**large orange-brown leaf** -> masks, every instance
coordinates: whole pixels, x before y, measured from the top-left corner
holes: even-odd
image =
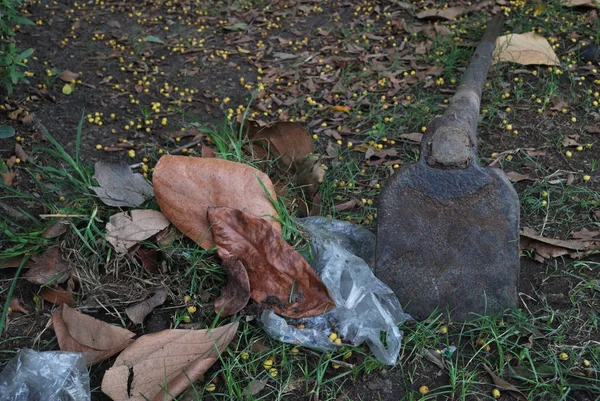
[[[115,401],[141,401],[145,400],[164,401],[171,400],[176,397],[208,370],[218,359],[220,354],[232,340],[238,327],[238,322],[209,330],[183,330],[179,329],[165,330],[140,337],[130,346],[119,355],[114,364],[104,375],[101,390]]]
[[[256,141],[261,143],[267,147],[275,156],[280,157],[279,161],[285,167],[292,167],[297,170],[302,163],[313,151],[313,140],[309,132],[303,127],[297,123],[281,121],[265,126],[260,126],[260,124],[254,121],[248,121],[247,126],[247,133],[249,141]]]
[[[106,359],[126,348],[129,344],[133,342],[132,338],[136,334],[128,330],[112,325],[76,311],[64,304],[57,308],[52,317],[54,330],[55,330],[59,346],[62,351],[79,352],[83,353],[85,359],[87,364],[91,365]]]
[[[298,252],[286,243],[282,236],[265,221],[242,211],[225,207],[213,207],[208,209],[208,217],[219,255],[224,260],[235,258],[242,262],[248,273],[251,291],[250,296],[254,301],[271,306],[276,313],[292,318],[300,318],[318,315],[332,309],[335,305],[326,288],[318,276]]]
[[[164,215],[183,233],[206,249],[211,249],[214,245],[207,218],[207,209],[212,206],[226,206],[242,210],[255,216],[263,217],[276,231],[280,231],[280,224],[270,216],[277,217],[277,212],[269,199],[266,195],[260,180],[272,198],[277,199],[273,185],[268,176],[256,169],[244,164],[213,158],[200,158],[168,155],[162,157],[157,164],[153,176],[154,192],[158,203]]]

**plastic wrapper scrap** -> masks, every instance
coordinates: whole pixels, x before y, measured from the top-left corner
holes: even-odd
[[[27,349],[22,349],[8,363],[0,374],[0,400],[7,401],[87,401],[91,400],[88,371],[83,356],[78,353],[57,351],[39,352]]]
[[[402,334],[397,325],[412,317],[404,313],[397,298],[391,289],[375,277],[365,260],[374,261],[375,235],[367,230],[350,223],[321,217],[310,217],[300,220],[301,224],[311,240],[312,260],[308,260],[322,280],[336,304],[336,308],[322,315],[305,319],[285,319],[268,310],[262,313],[260,319],[269,335],[280,341],[301,345],[325,351],[331,350],[339,346],[330,340],[329,336],[333,331],[340,336],[344,342],[357,346],[365,342],[378,360],[387,365],[395,365],[400,351]]]

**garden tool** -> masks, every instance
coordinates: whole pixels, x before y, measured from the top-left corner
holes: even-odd
[[[507,308],[516,306],[519,271],[519,202],[516,191],[502,171],[496,168],[480,166],[477,162],[477,142],[476,133],[482,92],[491,62],[495,43],[504,21],[499,17],[491,20],[466,70],[462,81],[444,114],[435,118],[428,127],[421,141],[420,161],[402,166],[389,180],[383,190],[379,204],[375,271],[376,275],[393,289],[406,311],[418,320],[427,318],[436,310],[457,321],[469,320],[479,315],[495,314]]]

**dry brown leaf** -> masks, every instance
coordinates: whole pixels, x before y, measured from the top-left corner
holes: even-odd
[[[535,260],[540,262],[561,256],[568,255],[573,258],[578,259],[588,255],[600,253],[600,240],[595,241],[569,240],[561,240],[548,238],[539,236],[534,230],[528,227],[524,227],[520,234],[520,245],[521,249],[532,249],[536,251]]]
[[[27,154],[19,144],[15,144],[15,154],[22,162],[26,162],[28,160],[28,156]]]
[[[358,199],[354,198],[344,202],[335,205],[335,209],[339,212],[350,210],[361,205],[361,203]]]
[[[65,305],[61,305],[52,315],[53,325],[56,334],[60,349],[63,351],[76,352],[82,352],[87,364],[91,365],[106,359],[122,350],[132,343],[135,333],[120,327],[114,326],[79,312]]]
[[[529,173],[520,173],[512,171],[507,171],[509,172],[505,172],[505,174],[510,181],[513,182],[519,182],[525,180],[533,180]]]
[[[496,387],[497,387],[501,390],[509,392],[513,396],[520,401],[528,401],[524,394],[520,391],[514,386],[498,376],[485,364],[481,365],[491,377]]]
[[[63,283],[68,280],[69,276],[70,266],[68,262],[62,256],[61,250],[57,247],[48,250],[43,253],[36,262],[23,276],[27,281],[40,285],[45,285],[53,283]]]
[[[243,309],[247,304],[250,298],[250,284],[248,274],[242,263],[234,257],[223,260],[222,268],[227,272],[227,285],[223,288],[220,296],[215,301],[215,312],[221,314],[221,316],[229,316],[234,314]]]
[[[565,136],[561,143],[565,147],[574,147],[581,146],[584,145],[578,142],[580,135],[576,134],[572,134]]]
[[[593,0],[563,0],[563,4],[568,7],[580,7],[578,6],[585,7],[596,8],[600,8],[600,2]]]
[[[205,145],[203,145],[201,150],[201,154],[202,158],[214,158],[216,157],[215,153],[213,149]]]
[[[468,10],[464,7],[450,7],[443,9],[430,9],[416,14],[416,17],[420,19],[439,19],[452,20],[465,13]]]
[[[23,259],[27,256],[24,255],[20,255],[22,256],[17,256],[6,258],[0,258],[0,269],[3,268],[14,268],[18,267],[23,263]],[[35,265],[34,261],[30,258],[25,263],[23,267],[26,268],[30,268]]]
[[[151,312],[158,306],[162,305],[166,301],[167,295],[167,291],[164,289],[158,289],[153,296],[143,301],[129,307],[125,309],[125,312],[129,318],[132,322],[138,324],[142,324],[146,316]]]
[[[573,233],[572,236],[574,239],[591,240],[595,238],[596,237],[600,237],[600,230],[592,231],[585,229],[587,228],[582,228],[581,230]]]
[[[67,231],[68,222],[64,220],[57,220],[57,221],[47,228],[41,236],[43,238],[50,239],[58,237],[63,234]]]
[[[251,214],[262,217],[279,232],[282,226],[272,217],[277,218],[277,213],[272,203],[266,195],[262,185],[266,188],[272,199],[277,199],[270,177],[256,169],[244,164],[218,159],[208,159],[169,155],[161,158],[157,164],[153,176],[154,190],[156,199],[164,214],[178,229],[205,249],[213,248],[214,244],[207,219],[207,209],[212,206],[226,206],[236,208]]]
[[[416,143],[420,143],[424,134],[416,132],[414,133],[410,133],[398,135],[400,136],[398,137],[406,140],[410,142]]]
[[[134,252],[140,259],[145,270],[151,273],[159,273],[159,252],[155,249],[138,249]],[[158,242],[158,234],[157,236],[157,244]]]
[[[335,306],[325,286],[317,275],[300,254],[287,244],[279,232],[275,230],[265,221],[242,211],[225,207],[209,207],[208,216],[219,256],[224,260],[234,257],[241,261],[248,273],[251,291],[250,297],[258,303],[273,307],[275,312],[286,317],[301,318],[323,314]]]
[[[20,300],[17,296],[13,296],[10,301],[9,306],[12,310],[12,311],[21,313],[25,314],[29,314],[29,310],[24,307],[20,304]]]
[[[79,74],[68,70],[66,70],[64,71],[58,75],[58,78],[64,81],[65,82],[69,83],[79,78]]]
[[[4,172],[0,172],[1,177],[2,175],[3,180],[3,184],[8,187],[12,186],[12,184],[14,180],[16,177],[16,172],[14,171],[9,171],[11,170]]]
[[[122,212],[111,216],[109,221],[106,225],[106,240],[111,243],[117,252],[121,254],[126,253],[129,248],[144,240],[149,238],[169,226],[169,221],[160,211],[141,209],[139,210],[132,210],[128,212]]]
[[[176,397],[208,370],[218,359],[220,354],[232,340],[238,327],[238,322],[209,330],[164,330],[156,333],[145,335],[139,338],[118,356],[112,367],[105,373],[101,388],[103,392],[115,401],[143,401],[147,400],[160,401],[171,400]]]
[[[248,121],[245,128],[249,140],[258,142],[264,145],[274,156],[278,157],[281,164],[286,168],[291,167],[298,171],[298,169],[303,162],[313,151],[313,139],[307,130],[297,123],[280,121],[266,126],[260,126],[256,121]]]
[[[503,61],[513,62],[523,65],[560,65],[559,60],[551,46],[545,38],[533,32],[529,32],[522,34],[510,34],[499,37],[496,41],[494,53],[494,62]]]
[[[43,299],[54,304],[59,305],[64,304],[73,307],[77,304],[76,303],[75,298],[73,292],[65,290],[59,287],[56,288],[52,287],[43,287],[40,293]]]

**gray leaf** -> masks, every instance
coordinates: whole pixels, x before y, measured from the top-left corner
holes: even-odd
[[[104,204],[111,206],[116,206],[135,207],[139,206],[147,199],[153,196],[153,190],[151,185],[140,173],[133,173],[127,163],[123,162],[116,163],[99,161],[95,165],[95,173],[93,177],[98,181],[101,187],[90,187],[97,195]]]

